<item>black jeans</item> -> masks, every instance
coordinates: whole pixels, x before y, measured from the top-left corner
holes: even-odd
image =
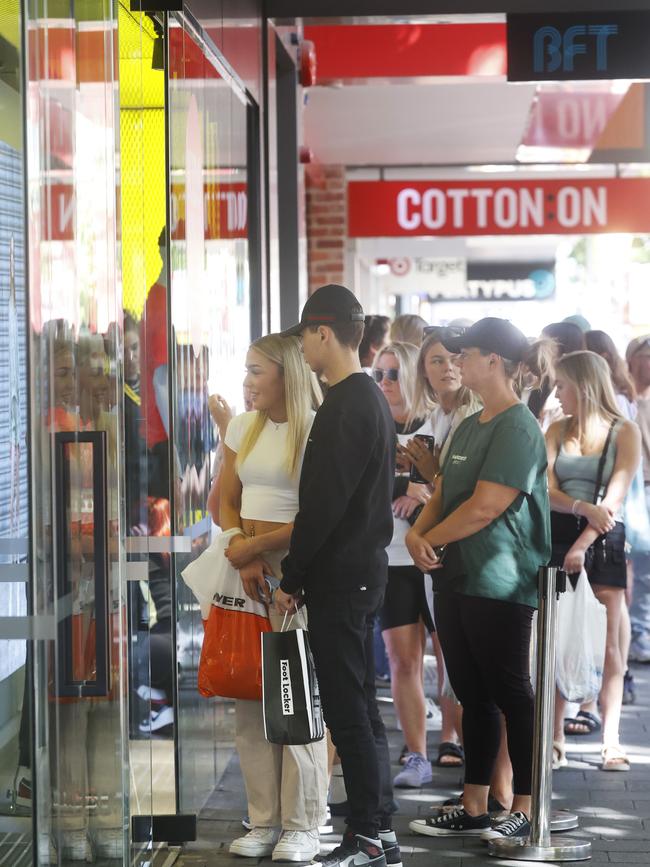
[[[307,593],[310,643],[315,662],[325,720],[340,757],[348,799],[349,811],[346,822],[353,832],[376,837],[378,830],[390,828],[390,817],[394,809],[389,754],[385,730],[376,701],[373,638],[374,621],[383,599],[383,590],[357,590],[343,596]]]
[[[451,685],[463,708],[463,734],[466,766],[465,783],[486,786],[490,784],[499,748],[502,711],[506,720],[508,748],[513,768],[514,794],[527,795],[531,794],[534,700],[529,671],[529,655],[533,610],[530,606],[445,591],[435,595],[435,621]]]

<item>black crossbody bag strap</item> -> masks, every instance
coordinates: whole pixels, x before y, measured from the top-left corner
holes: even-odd
[[[612,420],[600,458],[598,468],[593,500],[593,504],[598,504],[604,469],[614,428],[616,425],[616,420]]]

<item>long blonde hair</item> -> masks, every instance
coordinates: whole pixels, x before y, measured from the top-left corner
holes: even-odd
[[[617,403],[609,367],[606,360],[594,352],[585,350],[569,353],[556,361],[556,372],[563,374],[575,390],[578,404],[577,421],[579,438],[584,445],[593,447],[600,438],[602,423],[610,424],[614,421],[624,419]]]
[[[399,362],[399,383],[401,392],[407,412],[407,425],[415,418],[423,418],[427,413],[426,403],[416,401],[416,372],[419,347],[407,342],[392,342],[378,352],[374,358],[372,370],[376,369],[382,356],[389,354],[395,355]]]
[[[425,338],[418,355],[414,396],[414,405],[424,407],[428,413],[432,412],[438,402],[438,396],[430,384],[426,372],[425,364],[426,356],[432,346],[438,343],[442,344],[441,338],[445,332],[445,328],[440,327],[430,331]],[[463,406],[470,406],[474,412],[481,408],[480,400],[470,389],[461,385],[456,395],[456,408]]]
[[[269,334],[253,342],[250,346],[280,368],[283,376],[288,425],[286,464],[289,474],[293,477],[297,474],[301,461],[305,439],[311,424],[311,412],[319,407],[322,402],[322,394],[317,378],[310,370],[305,362],[301,351],[299,338],[295,337],[284,338],[277,334]],[[237,454],[236,466],[238,469],[254,448],[269,418],[267,410],[258,410],[253,423],[247,431]]]

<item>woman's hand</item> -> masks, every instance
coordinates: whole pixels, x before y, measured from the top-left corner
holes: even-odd
[[[585,518],[588,522],[599,534],[603,534],[613,529],[615,525],[615,521],[613,512],[608,506],[591,504],[582,501],[577,513]]]
[[[580,573],[584,567],[585,563],[585,549],[576,543],[570,548],[565,557],[562,569],[569,575]]]
[[[407,495],[404,495],[394,500],[392,506],[394,517],[406,520],[410,518],[421,503],[416,499]]]
[[[423,573],[427,573],[433,569],[442,567],[436,556],[432,546],[424,537],[415,533],[412,529],[406,536],[406,545],[408,550],[412,557],[415,564]]]
[[[249,564],[259,556],[260,552],[257,547],[257,542],[255,538],[251,538],[240,535],[236,535],[231,541],[225,552],[225,556],[233,567],[238,570]]]
[[[213,420],[217,427],[221,438],[223,439],[228,425],[233,416],[233,411],[223,397],[218,394],[209,395],[208,402],[208,407]]]
[[[432,481],[440,469],[439,460],[439,449],[435,449],[433,453],[425,447],[422,441],[416,438],[408,441],[405,447],[400,446],[401,452],[411,463],[415,465],[422,477]]]
[[[261,558],[257,558],[239,571],[245,593],[251,599],[256,602],[263,601],[270,605],[271,602],[271,592],[264,576],[272,574],[271,568]]]
[[[427,503],[431,496],[431,492],[429,486],[426,484],[422,484],[411,482],[409,482],[407,489],[406,496],[416,500],[418,503],[425,504]]]

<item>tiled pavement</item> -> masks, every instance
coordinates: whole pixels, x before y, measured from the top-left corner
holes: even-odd
[[[592,863],[611,862],[620,865],[650,865],[650,666],[637,666],[632,670],[637,686],[637,704],[623,708],[622,739],[633,762],[630,773],[604,773],[598,769],[599,747],[597,737],[574,738],[569,741],[569,766],[554,774],[554,808],[569,808],[580,817],[580,829],[565,835],[592,840]],[[405,867],[478,867],[482,865],[521,865],[531,862],[502,860],[489,857],[485,846],[476,840],[453,840],[416,836],[408,828],[409,819],[426,814],[431,805],[440,802],[458,789],[459,771],[435,769],[433,783],[420,790],[397,792],[400,809],[394,824],[402,849]],[[247,809],[236,756],[233,757],[219,785],[199,818],[199,841],[186,847],[178,863],[187,867],[233,867],[238,859],[228,854],[228,843],[243,832],[240,821]],[[394,714],[390,705],[382,702],[391,745],[391,754],[396,757],[401,746],[400,733],[396,730]],[[340,840],[341,820],[335,820],[336,835],[321,838],[323,847],[331,848]],[[429,737],[429,754],[436,755],[438,734],[433,732]],[[272,863],[267,858],[263,867]]]

